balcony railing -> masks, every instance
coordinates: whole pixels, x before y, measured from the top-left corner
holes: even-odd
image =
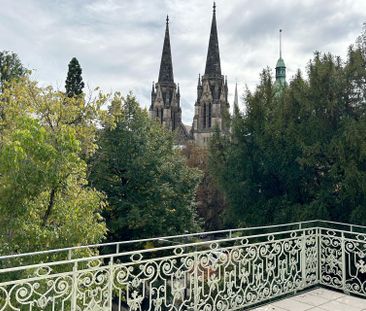
[[[291,294],[313,286],[322,285],[366,297],[366,227],[333,222],[316,220],[280,225],[216,231],[85,246],[6,256],[0,256],[0,310],[58,311],[95,310],[193,310],[241,310],[286,294]]]

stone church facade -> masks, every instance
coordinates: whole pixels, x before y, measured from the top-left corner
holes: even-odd
[[[221,69],[218,35],[216,17],[216,6],[214,2],[208,49],[205,70],[204,74],[199,76],[197,87],[197,96],[194,106],[194,115],[191,128],[182,123],[182,110],[180,104],[180,90],[174,79],[169,30],[169,18],[166,19],[166,26],[158,80],[159,81],[153,84],[151,94],[151,104],[149,110],[149,114],[151,118],[155,119],[168,129],[175,132],[177,144],[184,145],[187,141],[192,140],[198,144],[203,146],[207,144],[215,129],[217,128],[224,134],[229,132],[230,114],[229,115],[228,89],[227,78],[222,74]],[[286,73],[283,60],[281,64],[276,66],[276,77],[278,72]],[[238,105],[237,88],[235,91],[235,100],[234,104]],[[281,80],[285,78],[282,73]]]
[[[184,144],[189,140],[193,140],[201,145],[205,145],[212,134],[215,127],[217,127],[223,132],[228,131],[229,123],[229,109],[227,79],[222,75],[221,70],[218,38],[216,18],[216,7],[214,3],[213,13],[206,64],[205,72],[203,76],[199,78],[197,88],[197,97],[194,107],[195,111],[192,126],[190,128],[184,125],[182,121],[182,110],[180,104],[180,92],[179,87],[174,80],[169,30],[169,20],[167,16],[166,27],[159,73],[158,83],[153,83],[151,95],[151,104],[149,110],[150,117],[157,120],[168,129],[176,133],[176,139],[178,144]]]
[[[162,54],[159,73],[158,82],[153,84],[151,94],[151,104],[149,110],[150,118],[156,119],[169,130],[174,131],[176,134],[177,143],[184,144],[189,138],[189,134],[182,121],[182,111],[180,105],[180,93],[179,86],[174,81],[173,69],[170,43],[169,26],[169,20],[167,16],[166,23],[166,28]]]
[[[195,112],[192,127],[192,135],[194,140],[199,144],[206,144],[212,134],[215,127],[219,128],[221,132],[226,133],[229,129],[229,113],[228,92],[227,79],[222,75],[221,70],[219,47],[216,18],[216,8],[214,3],[210,36],[206,62],[205,72],[203,76],[199,78],[197,89],[197,98],[195,104]]]

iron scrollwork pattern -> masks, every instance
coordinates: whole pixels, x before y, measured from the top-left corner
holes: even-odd
[[[246,307],[257,304],[282,295],[299,291],[314,285],[321,284],[366,296],[366,234],[356,233],[312,226],[304,229],[300,228],[269,233],[252,234],[221,237],[211,240],[203,238],[162,246],[155,246],[155,248],[117,251],[111,254],[60,260],[8,267],[0,266],[0,311],[22,310],[33,311],[115,311],[199,311],[241,310]]]
[[[320,236],[320,241],[321,267],[322,271],[320,281],[321,284],[340,289],[347,293],[351,293],[366,296],[366,234],[341,231],[337,230],[330,230],[322,229]]]

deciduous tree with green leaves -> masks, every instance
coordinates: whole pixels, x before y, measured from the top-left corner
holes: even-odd
[[[86,159],[95,151],[96,124],[100,117],[100,106],[105,103],[105,98],[102,96],[88,103],[79,98],[69,98],[64,93],[54,90],[50,87],[42,88],[26,77],[8,85],[1,95],[0,103],[3,113],[0,119],[0,215],[0,254],[17,253],[101,242],[106,233],[106,226],[101,214],[106,205],[105,196],[89,186],[86,175],[87,169]]]

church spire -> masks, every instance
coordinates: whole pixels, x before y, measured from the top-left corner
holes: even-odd
[[[236,81],[235,88],[234,103],[234,113],[236,110],[239,111],[239,105],[238,92],[237,87],[237,83]]]
[[[161,60],[159,74],[158,82],[169,83],[174,83],[173,70],[171,51],[170,41],[169,28],[169,18],[167,14],[166,22],[166,26],[164,42],[163,47]]]
[[[211,28],[207,58],[205,72],[206,75],[221,75],[220,57],[219,52],[218,35],[217,31],[216,16],[216,5],[214,1],[213,6],[213,14]]]

